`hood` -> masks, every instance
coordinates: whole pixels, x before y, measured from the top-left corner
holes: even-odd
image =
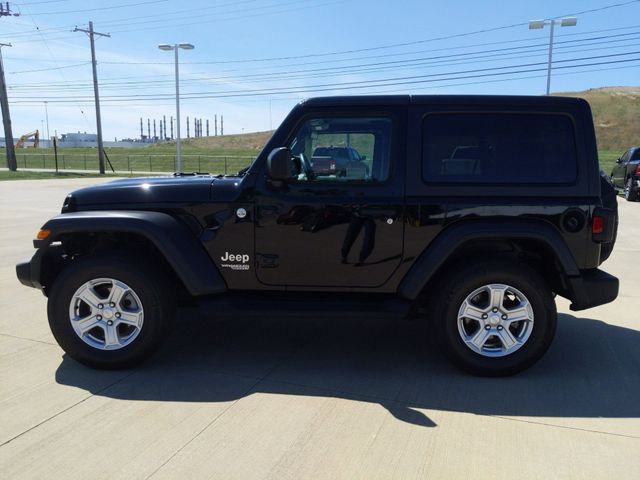
[[[117,207],[118,205],[130,207],[137,205],[179,204],[209,201],[213,197],[213,201],[221,201],[233,193],[237,193],[240,178],[222,178],[209,175],[184,175],[182,176],[147,177],[117,180],[106,183],[80,189],[71,193],[65,201],[65,206],[70,205],[70,210],[75,210],[74,207],[101,206]],[[219,185],[219,188],[213,188],[219,195],[211,192],[213,184]]]

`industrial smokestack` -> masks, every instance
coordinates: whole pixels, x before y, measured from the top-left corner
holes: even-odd
[[[224,122],[222,114],[221,116],[221,122],[220,131],[221,136],[225,135],[224,134]]]
[[[209,137],[209,119],[207,119],[206,122],[206,136]]]
[[[167,138],[166,120],[166,116],[164,114],[163,117],[163,140],[166,140]]]
[[[174,120],[172,116],[170,118],[170,126],[171,140],[174,140],[174,129],[173,131]]]
[[[140,119],[140,137],[142,141],[144,139],[143,126],[143,120],[141,116]]]
[[[218,136],[218,123],[217,114],[215,114],[214,119],[214,135],[217,136]]]
[[[149,117],[147,120],[148,134],[148,139],[150,142],[151,138],[151,129],[150,125],[151,125]]]
[[[190,129],[189,122],[189,118],[187,115],[186,120],[187,137],[188,138],[190,138]]]

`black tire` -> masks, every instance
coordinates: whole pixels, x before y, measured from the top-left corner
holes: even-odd
[[[626,183],[624,189],[624,196],[627,201],[634,202],[638,199],[638,192],[637,188],[633,185],[633,181],[630,177]]]
[[[439,284],[443,286],[436,294],[439,301],[432,302],[434,313],[429,322],[435,333],[438,344],[443,352],[455,365],[472,374],[492,377],[513,375],[526,369],[539,360],[549,347],[555,334],[557,319],[557,312],[552,293],[548,285],[538,273],[529,267],[516,261],[509,262],[497,259],[462,267],[445,276]],[[488,357],[474,351],[463,341],[458,329],[458,312],[464,300],[477,289],[490,284],[504,284],[515,288],[524,294],[533,309],[534,318],[533,327],[529,337],[520,348],[509,354],[499,357]]]
[[[74,261],[58,275],[49,294],[48,305],[48,317],[51,330],[56,340],[66,353],[79,362],[91,367],[101,369],[119,369],[133,367],[151,355],[159,346],[166,335],[175,315],[175,291],[167,274],[151,262],[126,253],[112,251],[89,256]],[[141,302],[143,310],[143,323],[136,337],[127,345],[115,350],[103,350],[87,344],[77,335],[72,326],[69,313],[71,302],[76,291],[87,282],[98,278],[110,278],[123,282],[133,290]]]

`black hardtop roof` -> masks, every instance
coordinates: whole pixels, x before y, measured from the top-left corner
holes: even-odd
[[[588,103],[580,98],[572,97],[521,95],[360,95],[358,96],[338,96],[314,97],[302,101],[300,105],[313,106],[371,105],[443,104],[478,105],[494,105],[498,104],[509,105],[555,106],[570,104],[574,105]]]

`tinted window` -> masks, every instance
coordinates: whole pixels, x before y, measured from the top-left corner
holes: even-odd
[[[541,114],[478,113],[457,113],[453,114],[433,114],[426,116],[423,125],[423,179],[428,182],[473,183],[572,183],[576,178],[576,158],[574,128],[571,119],[563,115]]]
[[[640,149],[636,149],[631,159],[633,161],[640,160]]]
[[[392,122],[389,118],[379,117],[327,117],[325,118],[313,118],[306,121],[297,132],[290,146],[294,158],[295,170],[291,175],[299,181],[337,181],[382,182],[389,176]]]

